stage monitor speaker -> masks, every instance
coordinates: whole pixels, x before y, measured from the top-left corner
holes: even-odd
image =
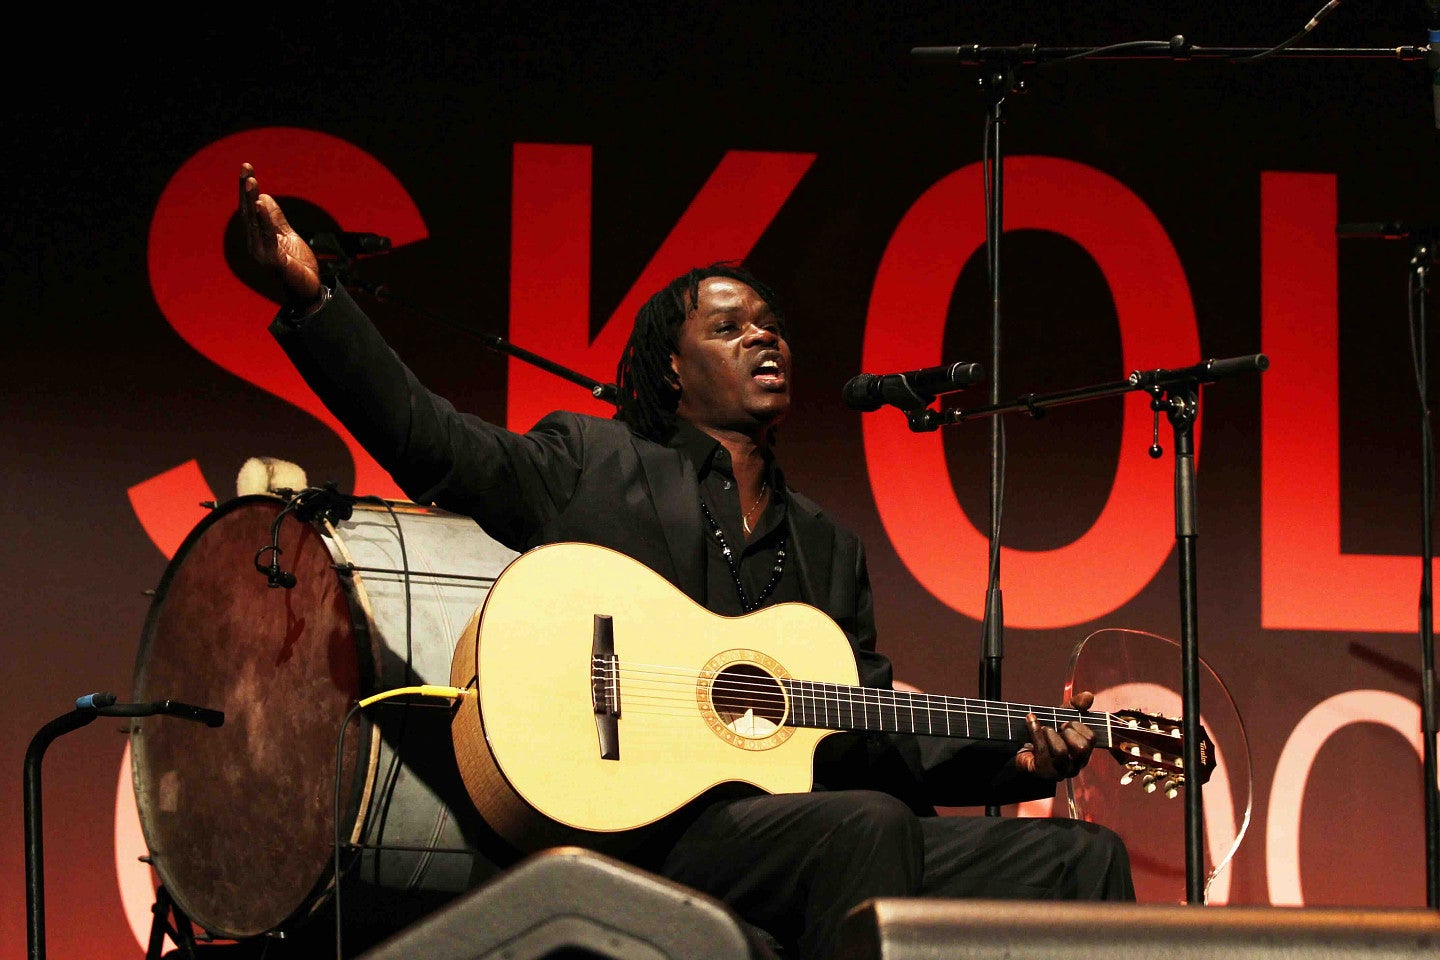
[[[850,912],[843,924],[836,960],[1086,960],[1413,960],[1440,957],[1440,913],[1421,909],[1341,909],[1337,908],[1207,907],[1179,905],[887,898],[868,901]]]
[[[359,960],[696,960],[776,960],[759,935],[719,901],[684,886],[600,854],[566,846],[536,854],[364,954]]]

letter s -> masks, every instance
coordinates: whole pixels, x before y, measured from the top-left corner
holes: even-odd
[[[276,308],[233,275],[225,262],[223,238],[238,197],[236,184],[240,162],[251,161],[262,175],[265,191],[277,195],[303,196],[349,228],[385,233],[397,247],[428,235],[419,211],[398,179],[367,152],[334,136],[298,128],[269,127],[246,131],[218,140],[191,157],[167,184],[155,208],[148,243],[148,270],[156,302],[170,326],[192,347],[225,370],[308,413],[335,432],[351,454],[355,467],[355,493],[402,496],[393,482],[313,394],[264,328]],[[132,507],[150,537],[168,558],[202,515],[198,502],[215,498],[193,460],[129,488]]]

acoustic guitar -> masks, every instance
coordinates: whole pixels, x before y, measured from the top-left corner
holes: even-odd
[[[810,791],[813,757],[818,741],[838,731],[873,731],[1020,742],[1028,741],[1027,713],[1051,728],[1079,718],[1095,730],[1098,745],[1128,767],[1125,776],[1172,795],[1187,781],[1179,722],[1130,710],[1115,714],[861,687],[851,646],[842,630],[822,611],[801,603],[783,603],[734,619],[709,612],[639,561],[605,547],[559,542],[525,552],[504,570],[456,643],[450,683],[467,689],[452,722],[452,738],[461,776],[480,814],[497,833],[523,850],[581,841],[599,847],[625,846],[625,839],[722,784],[744,784],[772,794]],[[1213,747],[1202,731],[1200,783],[1213,770]]]

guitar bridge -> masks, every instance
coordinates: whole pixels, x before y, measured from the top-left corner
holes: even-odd
[[[609,615],[595,614],[593,627],[591,665],[591,693],[601,759],[619,760],[618,720],[620,716],[620,695],[618,679],[618,658],[614,652],[613,621]]]

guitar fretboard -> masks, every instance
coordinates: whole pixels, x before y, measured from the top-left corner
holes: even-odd
[[[796,726],[827,729],[921,734],[975,739],[1026,742],[1030,737],[1025,715],[1033,712],[1042,726],[1057,728],[1072,720],[1083,720],[1097,733],[1096,747],[1106,749],[1114,746],[1114,728],[1126,729],[1126,722],[1100,712],[1083,712],[1075,709],[926,694],[792,679],[781,681],[790,698],[790,723]]]

